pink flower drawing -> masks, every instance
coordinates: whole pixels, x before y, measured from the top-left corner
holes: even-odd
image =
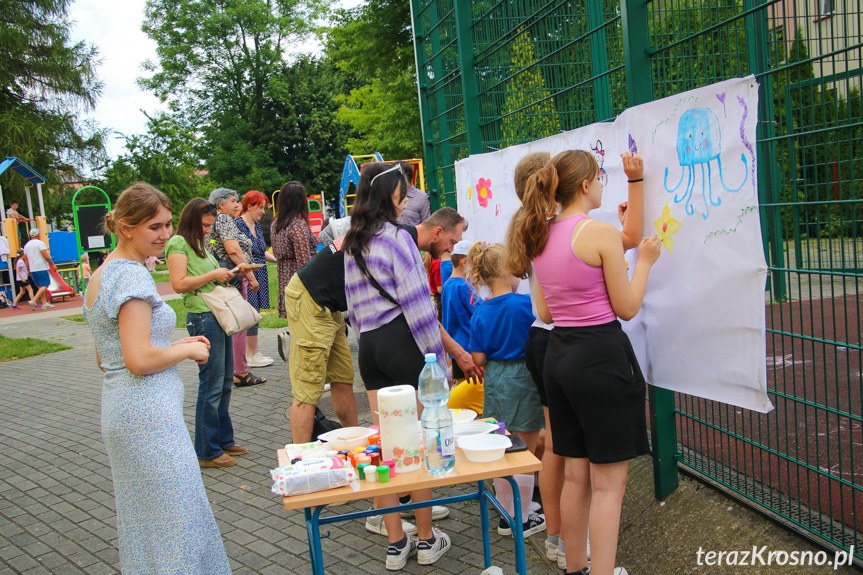
[[[491,181],[488,179],[480,178],[476,186],[478,201],[481,207],[488,207],[489,199],[493,198],[491,187]]]

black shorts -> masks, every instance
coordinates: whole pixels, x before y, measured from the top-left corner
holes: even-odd
[[[550,336],[544,368],[546,391],[554,443],[554,453],[565,457],[588,458],[591,463],[604,464],[624,461],[649,453],[646,424],[645,407],[646,384],[629,340],[617,320],[603,325],[583,327],[555,327]]]
[[[424,356],[417,346],[404,316],[400,314],[389,323],[377,329],[360,334],[359,341],[358,363],[361,376],[367,390],[377,390],[387,386],[409,385],[417,389],[419,376],[425,364]]]
[[[548,408],[547,398],[544,381],[544,365],[548,343],[551,331],[540,327],[531,327],[528,336],[525,347],[525,363],[527,368],[530,373],[538,391],[541,405]]]

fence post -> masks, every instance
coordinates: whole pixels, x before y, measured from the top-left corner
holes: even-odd
[[[609,78],[607,74],[608,68],[608,53],[605,35],[603,8],[603,0],[588,0],[586,8],[587,12],[588,29],[595,31],[590,35],[589,43],[591,62],[591,73],[593,77],[594,110],[596,122],[606,121],[612,117],[613,111],[611,100],[611,88]]]
[[[474,47],[471,16],[470,0],[454,0],[457,39],[459,60],[461,72],[464,117],[465,123],[468,154],[476,154],[484,152],[482,136],[480,128],[480,111],[474,54]]]
[[[652,75],[650,56],[647,4],[649,0],[621,0],[621,15],[623,34],[628,107],[648,102],[653,100]],[[674,395],[672,391],[648,385],[654,473],[655,497],[662,501],[678,487],[677,452],[677,436],[674,409]]]
[[[423,150],[427,187],[426,191],[435,203],[440,207],[441,195],[437,188],[436,161],[434,142],[434,130],[431,118],[431,112],[428,100],[429,94],[429,81],[427,69],[426,53],[424,43],[428,41],[422,26],[422,9],[418,0],[411,0],[410,4],[417,77],[418,98],[420,107]],[[430,17],[436,16],[438,4],[434,1],[429,5]],[[436,17],[428,26],[433,29],[436,22]],[[440,77],[435,69],[435,80]],[[437,34],[432,34],[433,39],[437,40]],[[438,50],[433,50],[434,55]]]
[[[759,203],[771,203],[774,207],[761,209],[765,252],[770,254],[771,265],[775,268],[784,268],[784,246],[782,238],[782,220],[779,209],[775,205],[781,201],[781,195],[775,184],[783,180],[777,173],[777,145],[774,139],[776,132],[774,120],[772,75],[765,73],[769,71],[768,56],[770,49],[766,7],[745,17],[747,61],[750,73],[762,75],[759,80],[759,94],[757,136],[758,157],[767,160],[758,162]],[[772,273],[772,295],[775,300],[784,301],[788,298],[784,273],[775,269]],[[743,8],[747,11],[765,4],[764,0],[743,0]]]

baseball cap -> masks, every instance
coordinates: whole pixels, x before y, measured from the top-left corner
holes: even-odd
[[[468,256],[469,252],[472,242],[466,240],[462,240],[457,243],[454,247],[452,251],[452,255],[461,255]]]
[[[40,232],[40,229],[38,228],[34,228],[30,230],[29,234],[31,238],[34,237],[38,236]]]

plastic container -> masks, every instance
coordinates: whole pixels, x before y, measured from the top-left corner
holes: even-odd
[[[454,424],[454,434],[456,438],[465,436],[487,434],[496,431],[498,428],[497,424],[479,421],[471,421]]]
[[[387,465],[377,467],[378,482],[383,483],[388,483],[390,479],[391,475],[391,470],[392,468]]]
[[[395,461],[391,460],[381,461],[381,466],[378,466],[379,471],[382,465],[388,468],[389,477],[394,477],[395,473]]]
[[[509,437],[495,434],[486,434],[482,435],[475,435],[460,437],[457,442],[459,448],[461,448],[468,460],[474,462],[489,462],[501,459],[504,456],[506,448],[511,447],[512,443]]]
[[[357,473],[360,480],[364,479],[365,469],[370,466],[369,465],[368,463],[361,463],[357,465]]]
[[[469,409],[450,409],[452,417],[454,423],[461,423],[465,422],[472,421],[477,418],[477,412]]]
[[[358,447],[365,447],[368,438],[376,432],[366,427],[348,427],[334,430],[320,435],[319,439],[327,442],[329,448],[336,450],[351,450]]]
[[[378,482],[377,467],[369,465],[364,467],[364,474],[363,476],[366,481],[370,483]]]

